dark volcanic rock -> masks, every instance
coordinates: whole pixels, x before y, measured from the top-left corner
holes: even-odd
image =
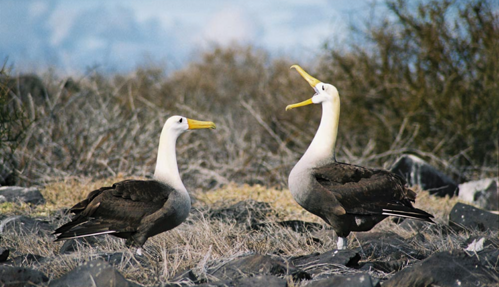
[[[46,221],[39,220],[24,216],[10,216],[1,218],[0,223],[0,234],[3,233],[15,232],[19,234],[32,234],[45,235],[53,232],[53,226]]]
[[[405,155],[396,160],[391,170],[391,171],[406,178],[407,182],[411,186],[419,185],[423,190],[428,190],[431,194],[443,197],[447,195],[452,196],[458,195],[458,184],[442,172],[430,165],[422,159],[413,155]]]
[[[141,286],[127,280],[115,269],[108,263],[98,259],[77,267],[60,278],[50,282],[49,286],[54,287],[73,287],[100,286]]]
[[[491,269],[494,269],[496,275],[498,279],[499,277],[499,249],[492,247],[488,247],[482,250],[483,251],[476,252],[476,255],[479,259],[482,265]]]
[[[78,250],[78,247],[83,248],[94,247],[99,245],[103,243],[105,240],[102,236],[90,236],[88,237],[80,238],[68,240],[65,240],[59,251],[60,254],[68,254]]]
[[[10,251],[8,248],[0,248],[0,263],[7,261],[8,257],[9,257]]]
[[[267,217],[272,214],[275,214],[275,212],[271,207],[269,203],[264,202],[260,202],[253,200],[246,200],[237,203],[227,208],[223,208],[211,211],[211,218],[220,219],[226,221],[230,221],[234,220],[240,224],[246,224],[250,226],[254,225],[266,220]]]
[[[474,230],[487,231],[485,230],[495,231],[499,230],[499,215],[477,208],[473,206],[461,203],[457,203],[452,209],[449,215],[449,225],[457,231],[464,230]]]
[[[313,281],[306,285],[312,287],[328,287],[332,286],[351,287],[374,287],[379,286],[378,280],[374,280],[367,274],[354,274],[349,276],[339,275],[333,276],[326,279],[319,280],[317,281]]]
[[[256,254],[237,259],[227,263],[213,272],[208,272],[213,276],[222,279],[230,279],[240,277],[242,273],[248,276],[263,275],[274,275],[278,276],[291,275],[296,279],[310,279],[310,275],[296,268],[290,264],[286,264],[283,260],[266,255]]]
[[[333,250],[321,254],[319,253],[315,253],[308,255],[292,257],[288,261],[298,268],[305,270],[312,275],[318,274],[322,272],[337,268],[339,264],[348,267],[356,267],[358,263],[361,258],[359,254],[355,251],[351,250]]]
[[[407,265],[409,261],[406,259],[399,259],[401,260],[380,261],[376,261],[368,262],[361,264],[362,266],[359,270],[369,271],[372,269],[378,270],[387,273],[397,272]]]
[[[17,266],[29,265],[42,263],[45,259],[46,258],[36,254],[25,254],[23,255],[17,256],[6,261],[6,263],[7,263]]]
[[[412,231],[420,231],[425,230],[429,228],[431,228],[432,223],[425,222],[420,220],[408,219],[404,219],[406,220],[402,220],[400,224],[399,222],[399,226],[405,230]]]
[[[182,272],[178,275],[174,276],[173,282],[186,281],[191,281],[198,284],[203,283],[210,282],[210,284],[222,284],[222,282],[232,282],[235,280],[240,280],[243,278],[257,276],[280,276],[291,275],[294,280],[310,279],[311,278],[309,274],[296,268],[291,264],[286,263],[282,258],[265,255],[256,254],[252,255],[241,257],[226,263],[221,266],[219,265],[209,268],[204,272],[198,272],[198,270],[192,269]]]
[[[144,256],[133,253],[113,252],[115,253],[100,253],[99,256],[104,260],[113,266],[115,266],[124,263],[127,268],[133,267],[142,268],[151,268],[149,263]]]
[[[467,182],[459,185],[459,198],[465,201],[473,204],[487,210],[499,210],[499,190],[498,186],[499,178],[488,178],[482,180]]]
[[[233,286],[244,287],[262,286],[269,287],[286,287],[288,283],[284,279],[273,276],[254,276],[256,277],[243,278],[235,282],[236,284]]]
[[[18,287],[27,286],[35,286],[40,285],[48,281],[48,277],[39,271],[27,268],[21,267],[16,267],[10,266],[0,265],[0,286]]]
[[[38,188],[35,187],[29,188],[14,186],[2,186],[0,189],[0,203],[5,202],[21,202],[35,205],[44,204],[45,200],[43,196],[40,192]]]
[[[232,280],[220,281],[198,285],[195,286],[204,287],[258,287],[262,286],[267,287],[286,287],[287,283],[285,279],[279,278],[274,276],[264,275],[262,276],[248,277]]]
[[[411,246],[409,241],[394,233],[388,232],[360,232],[354,234],[362,246],[357,249],[362,256],[394,260],[405,259],[424,259],[425,255]]]
[[[435,253],[430,257],[407,268],[395,274],[393,277],[383,284],[383,287],[414,286],[483,286],[486,284],[498,284],[499,273],[493,274],[494,270],[484,266],[476,256],[469,256],[464,251],[454,250],[450,252],[447,251]]]

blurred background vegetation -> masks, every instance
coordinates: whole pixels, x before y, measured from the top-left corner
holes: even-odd
[[[297,73],[288,69],[293,64],[298,63],[319,79],[337,86],[342,100],[337,158],[341,161],[371,166],[388,168],[399,155],[406,153],[415,154],[446,171],[459,181],[497,175],[499,153],[499,6],[492,0],[460,1],[425,1],[420,3],[401,1],[385,1],[390,14],[369,18],[363,25],[352,27],[352,42],[325,45],[321,55],[308,63],[272,57],[264,50],[243,46],[216,48],[205,52],[181,70],[168,72],[164,67],[144,66],[129,74],[104,75],[92,70],[77,79],[58,77],[52,70],[40,75],[12,75],[4,68],[0,77],[0,125],[1,180],[23,185],[42,184],[62,178],[85,176],[100,178],[118,174],[151,177],[154,168],[160,130],[168,116],[180,114],[197,119],[214,121],[219,129],[212,131],[199,131],[188,133],[179,139],[177,153],[179,164],[186,186],[206,189],[219,187],[230,182],[286,187],[288,173],[310,143],[320,122],[320,108],[316,106],[284,112],[285,105],[310,98],[314,92]]]

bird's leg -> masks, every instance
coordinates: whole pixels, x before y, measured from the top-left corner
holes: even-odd
[[[346,237],[342,237],[338,236],[337,247],[337,249],[342,250],[347,248],[347,239]]]

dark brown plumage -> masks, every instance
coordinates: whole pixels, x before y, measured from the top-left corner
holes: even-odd
[[[179,224],[174,218],[169,218],[168,212],[163,213],[164,209],[168,209],[169,205],[167,202],[174,189],[167,185],[154,180],[147,181],[137,180],[126,180],[115,184],[111,187],[103,187],[90,193],[86,199],[73,206],[69,211],[75,214],[70,222],[56,229],[54,233],[58,235],[56,241],[93,235],[110,234],[127,240],[127,245],[140,247],[146,242],[147,238],[173,228]]]
[[[188,129],[215,128],[215,123],[198,121],[179,116],[172,116],[165,123],[160,137],[156,167],[153,180],[127,180],[116,183],[111,187],[104,187],[90,192],[86,199],[78,203],[69,210],[74,214],[71,221],[56,229],[54,233],[57,237],[55,241],[96,235],[109,234],[126,239],[126,245],[140,247],[136,252],[141,253],[140,249],[149,237],[174,228],[182,223],[187,217],[190,211],[191,203],[189,195],[181,180],[178,170],[175,152],[176,141],[179,135]]]
[[[378,223],[390,215],[411,218],[431,222],[432,215],[420,209],[416,209],[412,205],[416,197],[416,193],[408,188],[404,179],[386,170],[376,170],[354,165],[336,162],[335,157],[335,149],[340,113],[340,98],[337,89],[332,85],[323,83],[309,75],[301,67],[294,65],[300,74],[306,79],[316,92],[313,97],[305,101],[287,106],[286,110],[313,104],[322,104],[322,115],[319,127],[308,149],[292,170],[289,176],[289,187],[294,199],[305,209],[325,220],[334,229],[338,236],[338,249],[346,249],[346,236],[353,231],[367,231],[371,229]]]
[[[414,208],[411,203],[415,201],[416,196],[415,192],[408,188],[403,178],[386,170],[374,169],[343,163],[335,162],[323,166],[314,168],[311,174],[313,178],[310,194],[304,204],[304,208],[322,218],[331,225],[340,237],[346,237],[352,231],[367,231],[389,215],[413,218],[431,222],[432,215],[422,210]]]

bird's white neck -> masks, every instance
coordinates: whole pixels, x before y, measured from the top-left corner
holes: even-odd
[[[332,101],[327,101],[322,103],[322,115],[319,127],[309,147],[300,160],[304,164],[308,166],[310,165],[313,167],[332,160],[335,160],[335,147],[337,136],[340,111],[340,100],[339,96],[335,96]]]
[[[176,142],[178,135],[175,135],[173,131],[168,130],[165,125],[162,131],[159,144],[158,151],[157,161],[154,175],[154,179],[167,184],[177,190],[187,192],[182,182],[178,169],[177,161],[176,156]]]

